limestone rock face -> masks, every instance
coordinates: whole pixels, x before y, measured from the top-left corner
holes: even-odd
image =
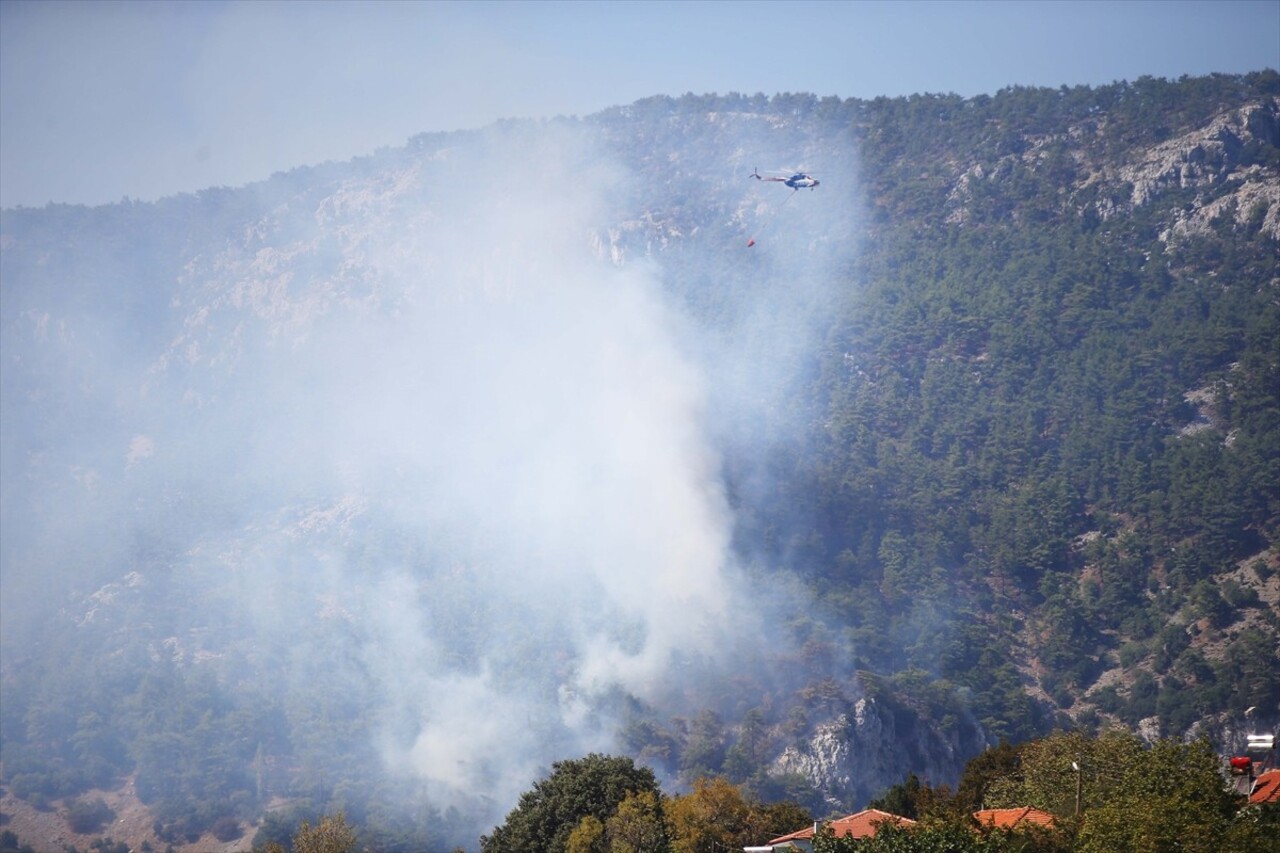
[[[1170,193],[1183,193],[1169,211],[1170,224],[1159,236],[1165,243],[1209,232],[1218,223],[1226,222],[1235,227],[1254,227],[1273,239],[1280,240],[1280,184],[1274,168],[1266,165],[1280,146],[1280,99],[1271,98],[1220,113],[1203,126],[1152,146],[1129,150],[1121,161],[1109,160],[1089,144],[1106,130],[1095,120],[1073,127],[1064,133],[1024,137],[1025,148],[991,163],[976,163],[960,172],[948,197],[947,222],[954,224],[966,223],[975,185],[1009,179],[1017,166],[1034,170],[1046,166],[1046,153],[1061,145],[1080,170],[1074,184],[1063,187],[1063,201],[1073,205],[1086,189],[1092,190],[1086,207],[1102,221],[1129,214],[1140,207],[1166,205]],[[1186,202],[1186,191],[1194,192],[1194,199]]]
[[[775,763],[776,770],[785,773],[796,773],[802,775],[824,794],[825,800],[834,806],[841,803],[853,791],[858,772],[852,741],[856,730],[844,714],[835,720],[818,726],[803,747],[788,747]]]
[[[1203,127],[1147,149],[1112,171],[1107,169],[1107,179],[1131,186],[1129,202],[1132,208],[1159,203],[1163,195],[1171,191],[1195,190],[1196,199],[1171,211],[1172,224],[1159,235],[1164,243],[1209,232],[1216,223],[1226,221],[1236,228],[1254,222],[1265,235],[1280,241],[1280,185],[1273,172],[1253,162],[1255,154],[1280,146],[1280,101],[1273,99],[1224,112]]]
[[[1277,119],[1277,104],[1273,102],[1251,105],[1221,114],[1206,126],[1145,150],[1138,158],[1121,166],[1116,173],[1120,179],[1132,184],[1132,204],[1140,206],[1153,200],[1165,190],[1175,188],[1201,187],[1230,179],[1240,166],[1246,143],[1255,141],[1265,146],[1276,147],[1280,133],[1280,123]]]
[[[804,776],[821,794],[833,812],[857,810],[911,773],[932,784],[953,784],[959,779],[967,757],[982,749],[983,737],[975,723],[960,723],[947,732],[911,713],[889,708],[872,697],[859,698],[847,711],[816,725],[802,743],[787,747],[772,765],[775,774],[798,774]]]

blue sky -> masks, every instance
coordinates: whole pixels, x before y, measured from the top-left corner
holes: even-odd
[[[49,201],[97,204],[128,197],[146,200],[215,185],[238,186],[296,166],[353,157],[402,143],[415,133],[480,127],[501,118],[582,115],[656,94],[794,92],[864,98],[925,92],[992,93],[1007,85],[1100,85],[1147,75],[1161,77],[1280,68],[1280,0],[1004,2],[901,0],[894,2],[534,2],[307,2],[162,2],[84,2],[0,0],[0,206],[39,206]]]

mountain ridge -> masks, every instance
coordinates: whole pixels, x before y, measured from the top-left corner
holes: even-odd
[[[1103,86],[858,101],[799,95],[655,97],[587,117],[414,137],[403,149],[152,203],[3,211],[5,523],[25,532],[5,549],[6,602],[30,606],[65,582],[82,606],[51,594],[43,645],[25,645],[32,620],[5,612],[5,784],[12,791],[56,801],[130,771],[171,843],[230,815],[251,821],[268,794],[284,793],[437,847],[474,838],[475,815],[506,811],[492,793],[519,789],[542,758],[518,755],[507,733],[479,725],[493,752],[421,775],[416,751],[446,749],[433,729],[456,712],[437,693],[508,704],[553,751],[615,743],[678,781],[720,772],[764,795],[851,808],[907,772],[874,756],[946,742],[934,782],[953,780],[980,744],[1114,721],[1146,732],[1228,731],[1244,706],[1275,704],[1277,551],[1275,358],[1280,165],[1275,74]],[[667,529],[697,554],[729,544],[748,581],[700,569],[687,574],[694,610],[675,595],[639,612],[640,587],[594,598],[626,578],[579,569],[648,550],[598,507],[615,500],[637,519],[659,519],[640,486],[673,464],[697,477],[665,481],[703,523]],[[715,600],[770,626],[771,650],[740,635],[665,625],[661,612],[716,612]],[[583,679],[596,659],[643,668],[654,646],[678,663],[638,675],[619,696]],[[746,170],[785,164],[812,170],[824,183],[814,193],[763,193]],[[443,778],[488,790],[432,813],[433,829],[386,813],[440,797]],[[534,608],[509,595],[532,565],[578,616]],[[65,684],[40,668],[54,648],[99,673],[88,688]],[[741,669],[732,687],[716,674],[719,643]],[[146,729],[155,726],[205,764],[197,769]],[[512,523],[547,563],[502,539]],[[605,375],[581,369],[582,351],[607,358]],[[583,305],[600,335],[573,331]],[[615,396],[629,382],[652,396]],[[424,676],[392,682],[426,660]]]

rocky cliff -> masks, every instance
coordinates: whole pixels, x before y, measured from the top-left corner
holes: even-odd
[[[970,721],[930,720],[889,702],[865,695],[852,702],[848,709],[817,725],[801,740],[785,748],[772,764],[773,773],[796,774],[804,777],[820,794],[833,813],[847,813],[904,780],[909,773],[934,784],[955,784],[969,758],[984,747],[982,731]]]

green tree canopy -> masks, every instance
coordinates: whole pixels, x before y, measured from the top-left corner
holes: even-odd
[[[485,853],[542,853],[567,849],[571,835],[582,826],[584,818],[592,817],[609,830],[608,823],[628,796],[650,794],[658,801],[661,792],[653,772],[647,768],[637,767],[631,758],[591,754],[581,759],[553,763],[551,774],[521,796],[518,805],[492,833],[481,838],[481,850]],[[585,842],[590,830],[582,830],[574,842]]]
[[[1165,738],[1128,762],[1112,766],[1116,781],[1104,801],[1089,809],[1084,816],[1076,848],[1083,853],[1124,850],[1136,853],[1156,853],[1167,850],[1198,851],[1202,853],[1231,849],[1224,844],[1235,812],[1234,798],[1227,789],[1220,772],[1221,761],[1205,739],[1187,743]],[[1097,759],[1106,762],[1108,756],[1103,752]]]
[[[744,794],[742,789],[721,776],[697,779],[688,794],[672,797],[666,802],[665,811],[671,829],[672,853],[700,853],[712,849],[738,849],[759,844],[810,824],[813,818],[808,811],[795,803],[785,802],[766,804]]]
[[[664,818],[660,793],[652,791],[630,793],[619,805],[617,809],[605,824],[605,835],[608,841],[610,853],[658,853],[669,849],[669,840],[666,822]]]

